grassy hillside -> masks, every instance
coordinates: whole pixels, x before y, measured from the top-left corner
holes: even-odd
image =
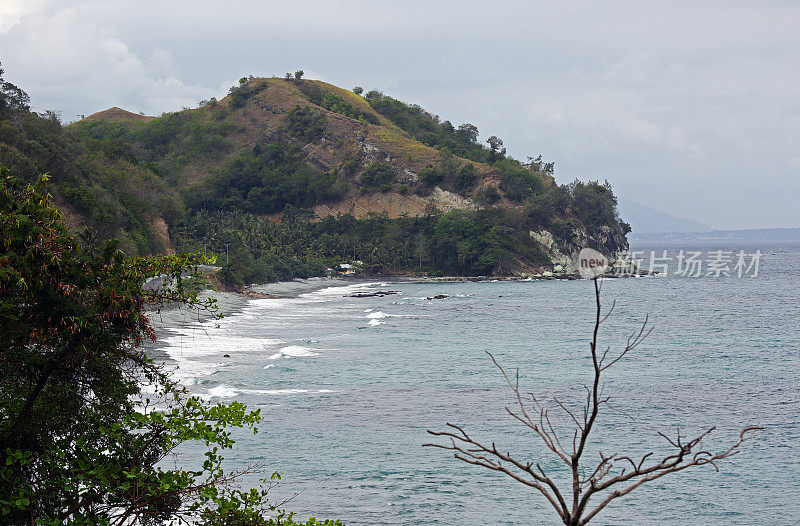
[[[24,96],[8,88],[5,100],[17,100],[0,112],[0,162],[26,181],[45,170],[53,174],[55,200],[87,241],[117,237],[126,251],[141,253],[163,252],[176,248],[228,253],[225,276],[233,282],[279,279],[315,274],[339,262],[362,259],[372,272],[426,272],[473,275],[526,273],[547,267],[552,247],[542,247],[528,232],[548,230],[563,248],[586,242],[610,254],[625,245],[625,225],[617,218],[615,197],[609,186],[593,183],[556,186],[552,166],[538,158],[523,163],[507,156],[501,140],[491,136],[485,145],[478,142],[478,129],[469,123],[455,126],[420,108],[373,91],[364,96],[320,81],[277,78],[244,78],[221,100],[204,101],[197,107],[150,118],[113,107],[64,128],[54,115],[31,113]]]
[[[131,149],[140,161],[149,163],[175,187],[193,196],[192,209],[239,209],[243,206],[254,213],[278,213],[287,205],[307,207],[372,193],[429,195],[435,186],[463,196],[474,196],[487,181],[499,180],[501,173],[487,164],[457,157],[448,149],[440,150],[419,141],[413,135],[369,105],[377,102],[319,81],[272,79],[246,79],[221,101],[207,101],[200,108],[167,114],[154,120],[138,121],[109,114],[101,120],[94,116],[71,126],[92,139],[118,141]],[[419,213],[430,203],[450,209],[454,206],[431,197],[407,213]],[[540,181],[553,180],[542,172],[532,177],[538,187],[546,184]],[[484,151],[473,139],[472,148]],[[374,212],[383,212],[376,201]]]

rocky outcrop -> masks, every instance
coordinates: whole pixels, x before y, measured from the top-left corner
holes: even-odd
[[[553,271],[562,273],[573,274],[577,272],[577,261],[579,252],[584,248],[592,248],[604,254],[612,265],[621,263],[628,249],[628,243],[622,231],[614,231],[611,227],[603,225],[597,232],[591,234],[583,227],[572,229],[569,235],[563,238],[555,237],[549,230],[530,231],[529,236],[540,244],[553,262]]]

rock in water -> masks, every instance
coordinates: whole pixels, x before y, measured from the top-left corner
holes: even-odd
[[[344,297],[360,298],[383,297],[383,296],[399,294],[399,291],[394,291],[390,290],[388,291],[383,291],[365,292],[357,293],[350,295]]]

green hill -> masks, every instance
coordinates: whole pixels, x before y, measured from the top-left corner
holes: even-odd
[[[315,275],[340,262],[360,260],[371,273],[427,273],[453,275],[515,275],[540,272],[557,263],[567,267],[577,249],[590,245],[610,255],[626,248],[626,225],[619,220],[611,187],[593,182],[556,186],[551,165],[537,158],[524,163],[508,157],[498,137],[479,144],[477,128],[468,123],[456,126],[420,108],[372,91],[363,96],[319,81],[277,78],[243,78],[224,99],[205,101],[198,107],[149,118],[114,107],[63,127],[55,115],[30,112],[24,91],[4,82],[0,110],[0,164],[9,167],[16,176],[30,181],[39,173],[49,170],[54,180],[53,193],[71,225],[88,243],[116,237],[126,251],[140,253],[197,250],[225,254],[223,278],[237,283]]]

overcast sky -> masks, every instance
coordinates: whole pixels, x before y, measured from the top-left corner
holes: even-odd
[[[6,78],[29,92],[36,110],[57,109],[67,121],[114,105],[151,115],[195,105],[204,98],[223,96],[239,77],[280,75],[301,68],[309,76],[348,88],[358,85],[419,104],[455,124],[472,122],[483,136],[500,135],[512,156],[540,155],[555,162],[558,181],[608,179],[621,197],[719,228],[800,227],[800,1],[624,1],[584,2],[552,1],[302,1],[271,2],[266,0],[210,2],[195,0],[80,1],[0,0],[0,55]]]

